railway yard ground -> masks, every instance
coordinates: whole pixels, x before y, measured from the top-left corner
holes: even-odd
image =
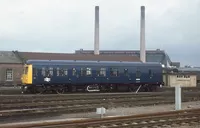
[[[200,87],[192,88],[182,88],[182,110],[192,110],[189,112],[183,112],[178,114],[172,113],[175,108],[174,103],[175,102],[174,95],[174,89],[170,88],[164,88],[156,92],[142,92],[136,93],[132,92],[126,93],[94,93],[86,94],[88,93],[65,94],[60,95],[56,94],[39,95],[25,94],[27,95],[17,94],[12,94],[13,90],[17,92],[18,88],[13,88],[13,89],[3,87],[0,92],[4,92],[2,90],[7,90],[7,92],[1,93],[0,98],[1,102],[0,111],[0,128],[12,128],[19,127],[17,128],[34,127],[43,127],[48,128],[52,127],[59,128],[63,127],[72,128],[98,128],[102,127],[109,128],[116,127],[114,128],[122,127],[131,128],[147,126],[150,127],[154,126],[161,127],[169,127],[174,128],[178,127],[183,128],[188,127],[186,128],[200,127]],[[96,108],[100,107],[106,107],[106,112],[103,119],[99,119],[101,116],[96,114]],[[147,115],[150,113],[155,113],[151,115]],[[163,113],[163,115],[158,113],[158,112]],[[174,122],[172,123],[165,123],[167,122]],[[194,112],[191,112],[194,108]],[[58,124],[58,121],[62,123]]]
[[[18,86],[13,86],[7,87],[4,86],[0,87],[0,95],[5,94],[20,94],[21,92],[20,87]]]
[[[19,86],[7,86],[9,87],[5,86],[0,86],[0,95],[7,94],[21,94],[21,90]],[[158,88],[157,92],[158,90],[158,92],[169,91],[174,91],[174,88],[172,87],[161,87],[163,88]],[[200,90],[200,86],[199,83],[197,87],[186,87],[182,89],[189,91],[191,90],[192,91],[196,91]]]
[[[94,112],[90,112],[88,113],[69,114],[63,114],[59,116],[50,117],[42,118],[32,119],[21,121],[17,123],[2,123],[2,125],[0,125],[0,128],[12,128],[14,126],[18,126],[22,128],[21,125],[24,123],[27,127],[31,127],[35,125],[36,124],[42,127],[43,124],[44,126],[44,123],[52,122],[56,123],[55,122],[61,121],[60,122],[76,120],[81,120],[83,121],[87,119],[97,119],[100,117]],[[137,116],[139,114],[146,114],[151,113],[164,112],[173,111],[174,109],[174,105],[158,105],[154,106],[150,106],[126,108],[121,107],[119,108],[112,109],[108,109],[105,115],[104,114],[104,119],[111,117],[115,117],[120,116],[118,117],[125,116],[135,115]],[[188,128],[200,127],[200,123],[198,122],[193,122],[192,126],[191,124],[186,122],[181,124],[182,126],[179,125],[175,123],[170,126],[168,123],[168,127],[175,128],[177,127]],[[183,103],[182,105],[182,109],[187,110],[191,109],[200,108],[200,101],[196,102],[191,102]],[[53,127],[57,127],[57,125],[55,126],[50,126]],[[200,110],[197,111],[200,112]],[[198,113],[196,114],[200,114],[200,113]],[[199,118],[198,121],[200,120]],[[165,127],[167,126],[166,124]],[[79,128],[78,126],[76,127]],[[84,128],[82,127],[81,127],[80,128]]]

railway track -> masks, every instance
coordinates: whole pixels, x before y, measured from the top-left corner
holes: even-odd
[[[21,94],[21,90],[19,86],[14,86],[16,87],[11,86],[7,87],[6,86],[2,86],[1,88],[0,86],[0,95],[10,95],[17,94]],[[191,91],[195,92],[196,91],[200,91],[200,86],[195,86],[197,87],[182,87],[182,90],[185,91]],[[173,93],[174,89],[173,87],[161,87],[163,88],[159,88],[158,87],[157,92],[167,92],[172,91]],[[76,92],[76,94],[80,93],[82,92]],[[30,95],[28,94],[23,94],[26,95]],[[115,93],[117,92],[112,92]],[[125,91],[124,93],[126,93]]]
[[[175,126],[179,126],[183,125],[188,124],[196,125],[200,123],[200,110],[199,108],[197,109],[191,109],[175,111],[161,112],[157,113],[153,113],[137,115],[128,116],[112,117],[100,119],[88,119],[72,121],[61,120],[45,122],[26,123],[16,124],[11,124],[1,125],[0,128],[56,128],[106,128],[130,128],[153,127],[160,126],[158,127]]]
[[[60,95],[16,95],[12,96],[10,95],[6,96],[4,95],[0,96],[1,103],[0,104],[0,119],[4,119],[10,117],[14,118],[23,117],[40,116],[38,115],[44,116],[58,114],[69,113],[73,113],[88,112],[95,111],[97,107],[113,108],[118,107],[144,106],[160,104],[167,104],[174,103],[174,93],[170,92],[166,92],[164,93],[141,93],[137,94],[129,93],[123,94],[125,93],[108,94],[110,93],[98,94],[89,94],[91,95],[83,94]],[[200,94],[197,92],[183,92],[183,102],[193,101],[200,100]]]

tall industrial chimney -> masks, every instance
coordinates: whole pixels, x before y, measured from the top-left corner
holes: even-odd
[[[140,31],[140,58],[142,62],[146,62],[146,57],[145,42],[145,6],[141,6],[141,16]]]
[[[95,6],[95,28],[94,43],[94,53],[95,55],[99,55],[99,6]]]

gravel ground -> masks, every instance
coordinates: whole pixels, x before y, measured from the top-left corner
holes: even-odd
[[[168,128],[200,128],[200,125],[196,126],[191,126],[187,125],[189,126],[183,126],[171,127]]]
[[[171,111],[175,110],[175,106],[174,104],[172,105],[158,105],[152,106],[136,107],[129,107],[125,108],[123,107],[108,109],[106,111],[105,117],[119,116],[132,115],[138,114],[151,113],[158,112]],[[87,113],[71,114],[64,114],[58,117],[55,118],[57,118],[61,117],[62,118],[96,118],[100,117],[94,112],[90,112],[92,113]],[[197,101],[193,102],[188,102],[182,103],[182,109],[183,109],[200,108],[200,101]]]
[[[16,86],[12,87],[14,86],[9,87],[3,86],[4,87],[0,87],[0,95],[7,94],[21,94],[21,90],[19,86]]]
[[[105,117],[120,116],[131,115],[147,113],[160,112],[168,111],[172,111],[175,109],[174,104],[172,105],[160,105],[152,106],[128,108],[114,108],[106,110],[106,114],[103,116]],[[97,112],[91,112],[89,113],[70,114],[64,114],[59,116],[47,117],[44,118],[40,117],[32,119],[22,119],[19,121],[9,120],[9,119],[5,122],[0,122],[1,123],[18,123],[34,121],[39,121],[62,120],[73,120],[89,118],[99,118],[100,116],[95,113]],[[199,108],[200,108],[200,101],[195,101],[197,102],[190,102],[182,103],[182,109]],[[187,128],[190,128],[188,125]],[[181,128],[185,128],[183,127],[178,127]],[[200,128],[200,126],[198,127]]]

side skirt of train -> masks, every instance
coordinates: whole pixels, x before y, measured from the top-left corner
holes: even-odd
[[[86,85],[88,84],[80,85],[51,85],[45,84],[47,85],[25,85],[21,86],[22,93],[26,94],[27,93],[36,94],[49,93],[53,93],[62,94],[67,93],[84,92],[121,92],[154,92],[156,91],[158,87],[163,86],[161,85],[157,85],[139,84],[133,84],[135,85],[127,84],[108,84],[104,85],[100,84],[94,84]]]

